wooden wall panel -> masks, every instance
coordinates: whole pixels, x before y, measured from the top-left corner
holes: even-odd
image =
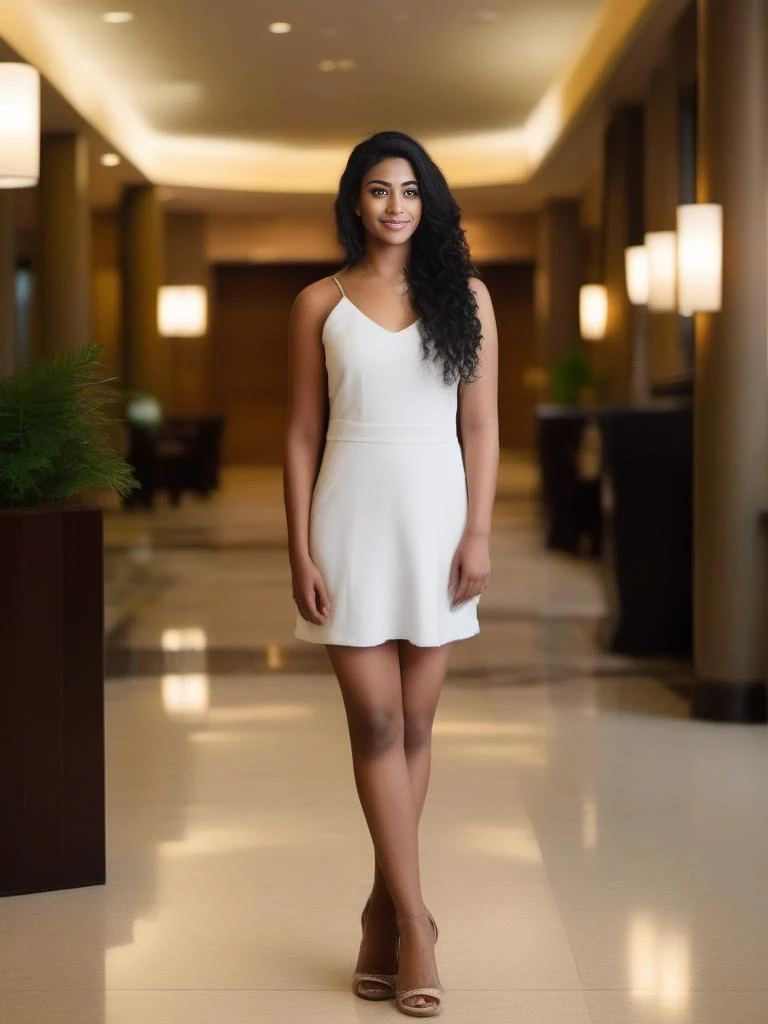
[[[524,386],[523,379],[525,372],[538,364],[534,299],[534,263],[500,263],[487,265],[480,268],[481,275],[489,290],[494,305],[499,335],[499,427],[501,448],[532,451],[534,447],[534,409],[537,399],[536,394]]]
[[[290,308],[297,293],[306,285],[337,270],[339,266],[313,263],[272,265],[220,264],[213,269],[211,340],[208,369],[208,411],[225,414],[227,421],[223,455],[226,464],[280,464],[282,456],[289,387],[289,362],[287,324]],[[481,270],[496,307],[500,338],[500,434],[503,447],[529,450],[533,445],[533,394],[523,388],[522,372],[536,362],[533,304],[533,265],[525,263],[488,264]]]

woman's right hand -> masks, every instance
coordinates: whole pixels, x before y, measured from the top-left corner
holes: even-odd
[[[321,572],[311,559],[306,558],[293,567],[292,573],[293,581],[293,598],[301,615],[305,620],[320,625],[324,624],[330,612],[330,603],[325,583]]]

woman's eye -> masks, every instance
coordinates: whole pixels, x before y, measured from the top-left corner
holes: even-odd
[[[409,194],[414,197],[418,197],[419,192],[415,189],[409,189],[405,191],[405,194]]]

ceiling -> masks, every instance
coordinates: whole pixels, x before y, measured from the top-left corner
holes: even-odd
[[[246,0],[111,0],[114,6],[130,9],[136,17],[128,24],[106,25],[100,15],[109,8],[109,0],[35,0],[58,36],[71,38],[97,74],[109,80],[152,131],[157,132],[305,146],[346,145],[370,131],[395,127],[423,136],[495,130],[521,125],[559,72],[585,42],[603,0],[395,0],[278,0],[268,3]],[[324,59],[353,59],[356,66],[348,71],[323,72],[317,65]],[[294,30],[281,36],[270,33],[267,25],[278,17],[292,24]]]
[[[261,210],[327,204],[351,145],[374,130],[403,129],[425,142],[466,204],[484,210],[527,208],[546,190],[577,190],[599,164],[599,145],[569,147],[579,160],[552,174],[575,126],[581,124],[609,79],[621,78],[619,58],[642,42],[648,58],[624,89],[637,88],[652,52],[653,30],[686,0],[371,0],[118,0],[0,0],[0,26],[11,51],[39,67],[53,87],[44,90],[44,126],[55,131],[88,125],[96,154],[109,145],[126,158],[120,168],[105,172],[94,156],[95,205],[110,205],[124,182],[145,178],[166,186],[166,198],[182,207]],[[135,15],[125,24],[105,24],[102,13],[122,7]],[[290,21],[294,30],[280,36],[267,31],[270,20]],[[321,71],[321,60],[352,60],[349,70]]]

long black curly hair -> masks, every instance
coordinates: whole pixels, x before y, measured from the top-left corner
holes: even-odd
[[[412,307],[419,317],[423,356],[442,363],[444,383],[473,380],[479,359],[478,350],[481,340],[481,325],[477,315],[477,302],[468,279],[477,275],[461,223],[461,213],[443,174],[421,145],[406,133],[383,130],[357,144],[351,153],[341,178],[334,206],[338,236],[350,266],[360,261],[365,251],[365,229],[355,210],[358,203],[364,175],[384,158],[398,157],[406,159],[414,170],[422,201],[421,219],[412,238],[406,276],[411,292]]]

